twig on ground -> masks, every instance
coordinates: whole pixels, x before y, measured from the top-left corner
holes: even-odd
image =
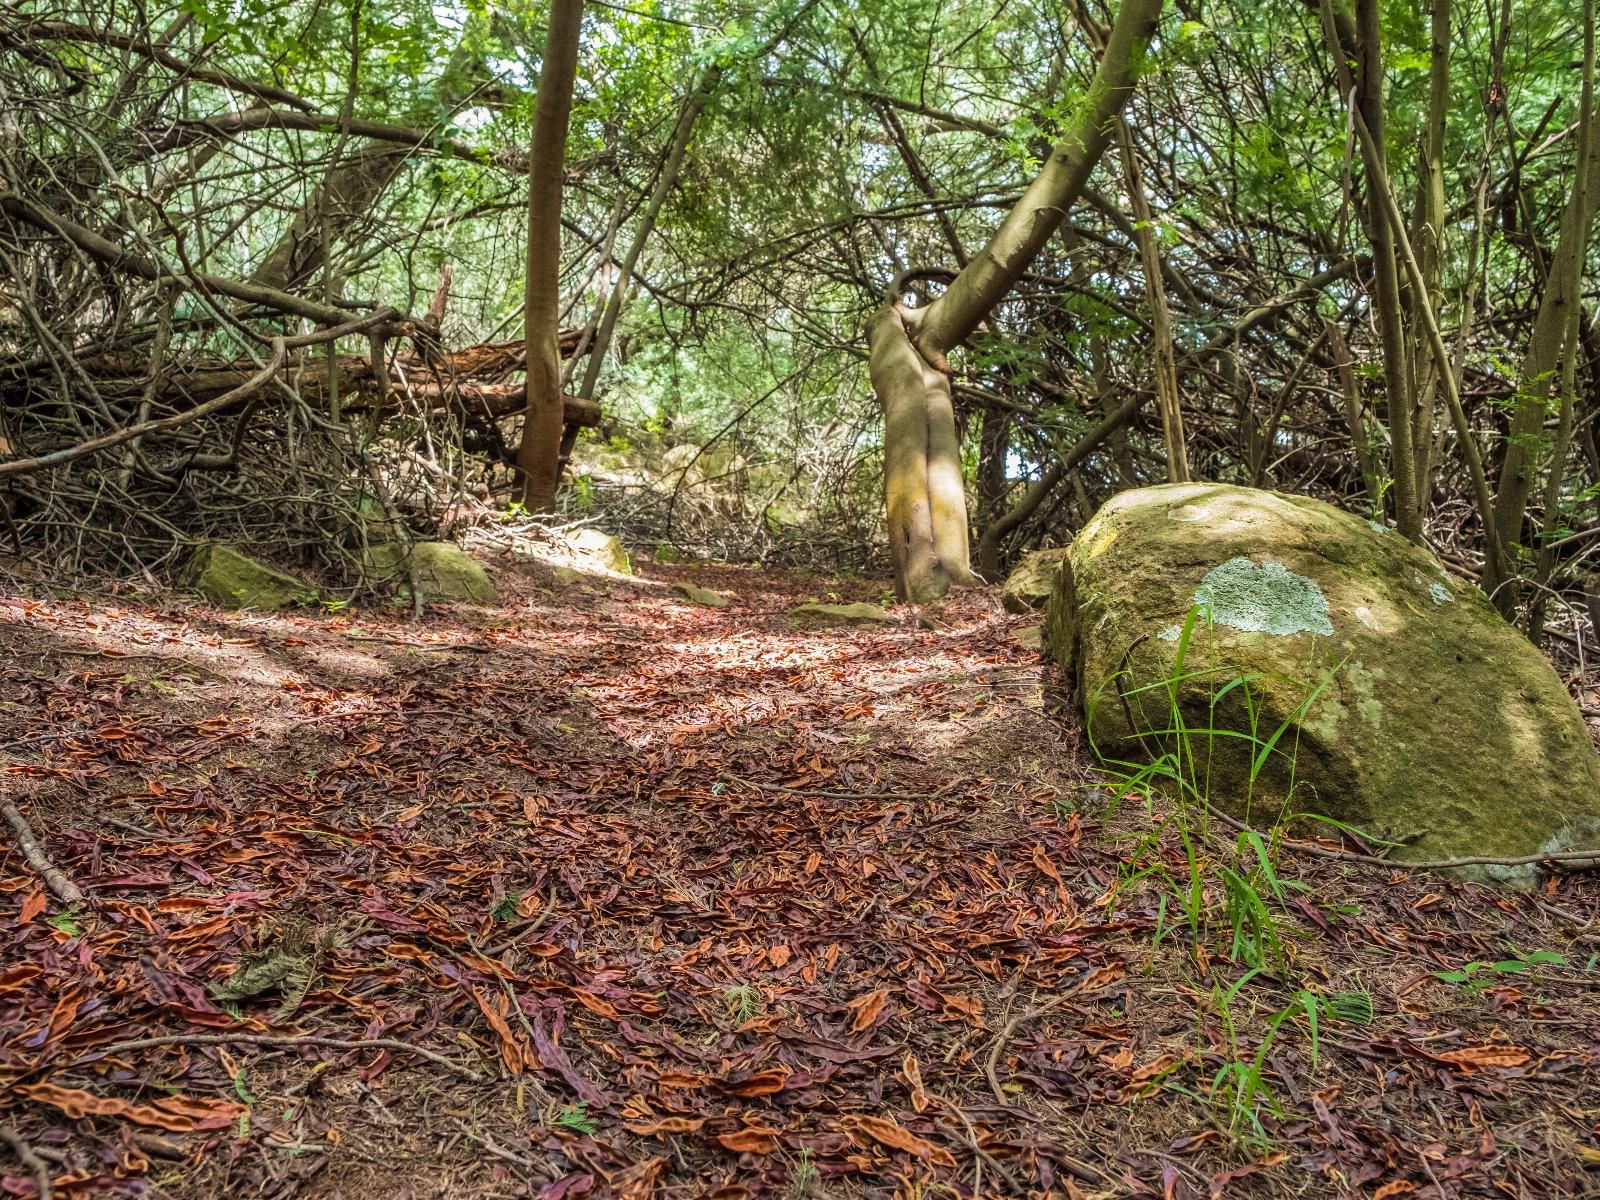
[[[457,1123],[467,1140],[479,1143],[491,1154],[529,1170],[535,1170],[537,1165],[530,1160],[498,1145],[486,1134],[481,1131],[470,1128],[465,1122],[458,1119]]]
[[[0,1125],[0,1140],[10,1146],[25,1167],[32,1172],[39,1200],[53,1200],[52,1175],[48,1163],[36,1153],[32,1146],[9,1124]]]
[[[811,788],[743,780],[749,786],[762,790],[834,799],[918,801],[939,799],[960,785],[956,782],[952,782],[934,792],[916,794],[897,792],[858,792],[822,790]]]
[[[375,1048],[414,1055],[474,1082],[484,1082],[483,1076],[469,1068],[444,1056],[398,1039],[383,1038],[344,1039],[314,1035],[271,1035],[222,1033],[166,1035],[118,1042],[96,1048],[70,1065],[78,1065],[95,1057],[164,1045],[212,1045],[243,1044],[293,1048],[301,1046],[352,1050]]]
[[[1009,1108],[1012,1104],[1005,1094],[999,1080],[997,1069],[999,1059],[1008,1041],[1020,1026],[1038,1017],[1045,1015],[1067,1001],[1068,996],[1062,995],[1010,1020],[995,1038],[985,1063],[985,1071],[993,1093],[1001,1106]]]
[[[1456,858],[1412,861],[1397,860],[1299,841],[1285,837],[1278,844],[1290,849],[1316,857],[1410,871],[1451,869],[1473,866],[1563,865],[1574,871],[1600,869],[1600,848],[1556,851],[1514,857],[1466,856]],[[1246,824],[1214,808],[1213,813],[1237,831],[1245,831],[1249,828]]]
[[[982,1163],[988,1163],[1010,1186],[1012,1194],[1021,1195],[1025,1190],[1014,1175],[1001,1163],[978,1144],[976,1129],[962,1108],[943,1097],[934,1096],[947,1110],[954,1113],[964,1126],[968,1145],[976,1157],[974,1185],[974,1195],[982,1195]]]
[[[19,848],[28,864],[40,875],[51,892],[63,903],[69,906],[83,905],[86,901],[85,894],[59,869],[53,865],[41,848],[38,836],[13,804],[7,802],[0,806],[0,810],[15,832]]]

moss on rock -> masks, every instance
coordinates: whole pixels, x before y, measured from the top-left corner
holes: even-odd
[[[307,582],[263,563],[227,545],[213,544],[201,548],[192,564],[193,586],[207,600],[220,607],[275,611],[314,599],[317,591]]]
[[[790,612],[790,618],[795,624],[805,626],[853,625],[871,625],[880,624],[890,619],[890,615],[885,609],[869,603],[835,604],[811,603],[795,607]]]
[[[1397,841],[1396,859],[1522,855],[1600,841],[1600,766],[1581,716],[1545,658],[1502,619],[1478,589],[1451,579],[1430,552],[1319,501],[1238,487],[1186,483],[1136,490],[1117,496],[1079,533],[1050,603],[1045,635],[1052,654],[1069,671],[1101,752],[1134,758],[1171,726],[1166,687],[1148,687],[1174,676],[1182,626],[1197,609],[1178,694],[1188,727],[1247,732],[1266,737],[1312,698],[1296,735],[1285,734],[1277,753],[1258,779],[1251,781],[1251,744],[1236,737],[1203,738],[1212,800],[1265,821],[1284,813],[1322,813]],[[1532,873],[1506,869],[1497,877],[1527,883]],[[1238,677],[1250,684],[1215,696]]]
[[[411,579],[414,573],[424,601],[453,601],[485,605],[497,603],[497,592],[482,566],[458,546],[445,542],[420,542],[407,546],[401,543],[383,543],[368,547],[364,566],[374,582],[394,587],[398,595],[410,597]]]
[[[717,592],[685,582],[677,582],[672,585],[672,590],[682,598],[690,603],[698,606],[719,608],[727,606],[729,601]]]

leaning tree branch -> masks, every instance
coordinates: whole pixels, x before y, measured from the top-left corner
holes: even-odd
[[[98,30],[64,21],[22,21],[8,27],[0,27],[0,46],[22,46],[33,40],[69,41],[95,44],[137,55],[156,62],[183,77],[256,97],[260,99],[308,110],[314,107],[311,103],[287,90],[227,73],[202,68],[175,55],[163,47],[141,39],[105,30]]]
[[[187,287],[212,291],[240,301],[308,319],[326,326],[339,326],[351,319],[348,310],[324,304],[269,287],[202,272],[187,274],[178,273],[122,247],[105,237],[21,196],[9,194],[0,195],[0,212],[65,240],[98,261],[152,282],[175,281]]]

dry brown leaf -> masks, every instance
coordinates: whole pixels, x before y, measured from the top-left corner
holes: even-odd
[[[668,1160],[663,1156],[658,1156],[641,1163],[635,1164],[615,1176],[611,1181],[612,1189],[619,1200],[647,1200],[655,1194],[660,1176]]]
[[[1077,989],[1081,992],[1093,992],[1104,988],[1122,978],[1126,973],[1126,966],[1121,963],[1111,963],[1097,967],[1087,975]]]
[[[681,1134],[697,1132],[705,1123],[705,1118],[693,1118],[681,1116],[665,1116],[658,1119],[624,1122],[625,1128],[642,1136],[659,1136],[665,1134]]]
[[[722,1082],[718,1085],[720,1090],[727,1094],[742,1097],[752,1097],[782,1092],[791,1074],[784,1069],[774,1068],[751,1074],[741,1079]]]
[[[1065,884],[1060,872],[1050,860],[1044,846],[1036,842],[1032,854],[1032,859],[1034,866],[1049,878],[1054,881],[1059,891],[1065,893]]]
[[[620,1016],[614,1006],[602,998],[583,989],[573,988],[569,992],[582,1006],[598,1014],[614,1021],[620,1021]]]
[[[44,910],[47,904],[47,898],[43,887],[37,885],[25,897],[19,913],[19,923],[25,924],[30,922]]]
[[[869,1028],[880,1016],[888,999],[889,993],[887,988],[880,988],[848,1002],[846,1007],[855,1014],[850,1026],[851,1032],[859,1033]]]
[[[1515,1046],[1486,1045],[1459,1049],[1440,1053],[1435,1056],[1437,1060],[1459,1066],[1469,1071],[1486,1068],[1497,1068],[1506,1069],[1519,1067],[1530,1061],[1533,1056],[1527,1049]]]
[[[732,1133],[718,1134],[716,1140],[726,1149],[740,1153],[769,1154],[777,1149],[776,1130],[765,1127],[743,1128]]]
[[[148,1104],[132,1104],[115,1098],[97,1097],[88,1092],[45,1083],[15,1087],[18,1094],[58,1109],[74,1120],[89,1115],[114,1117],[175,1132],[187,1132],[223,1128],[233,1123],[245,1109],[244,1105],[230,1101],[201,1099],[177,1095],[160,1098]]]
[[[942,1166],[953,1168],[957,1165],[950,1153],[888,1119],[863,1115],[855,1115],[842,1118],[841,1127],[854,1138],[860,1135],[887,1147],[904,1151]]]
[[[520,1074],[524,1067],[536,1067],[534,1055],[524,1039],[513,1032],[506,1020],[500,1005],[496,1005],[480,989],[472,988],[472,994],[490,1027],[499,1039],[502,1059],[508,1071],[513,1075]]]
[[[920,1066],[914,1054],[908,1051],[902,1063],[902,1074],[910,1090],[910,1097],[914,1111],[920,1114],[929,1107],[930,1099],[925,1089],[921,1075]]]

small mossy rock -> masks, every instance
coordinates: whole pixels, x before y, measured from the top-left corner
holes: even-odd
[[[632,564],[620,538],[597,529],[585,528],[565,533],[564,538],[579,556],[607,570],[624,575],[632,575]]]
[[[1183,483],[1124,492],[1105,505],[1077,536],[1050,603],[1045,637],[1052,654],[1066,669],[1101,754],[1138,760],[1164,742],[1154,731],[1173,728],[1164,681],[1174,678],[1188,615],[1194,611],[1178,693],[1186,728],[1248,732],[1245,686],[1211,698],[1233,680],[1246,677],[1260,740],[1291,723],[1253,785],[1249,777],[1255,746],[1244,738],[1189,735],[1197,756],[1212,763],[1205,785],[1213,802],[1259,821],[1303,813],[1325,815],[1396,842],[1389,855],[1400,860],[1519,856],[1600,845],[1600,764],[1579,711],[1545,658],[1498,614],[1480,590],[1450,576],[1434,556],[1396,533],[1318,501],[1240,487]],[[1474,873],[1505,883],[1530,885],[1534,869],[1489,867]]]
[[[1070,554],[1070,546],[1028,552],[1004,581],[1001,591],[1002,604],[1006,611],[1019,614],[1046,608],[1054,589],[1061,562]]]
[[[315,596],[315,589],[305,581],[269,566],[226,545],[216,544],[201,548],[193,564],[195,589],[210,602],[220,607],[277,611],[294,605]]]
[[[497,602],[497,592],[482,566],[461,548],[449,542],[418,542],[409,547],[411,562],[407,563],[407,547],[399,543],[382,543],[368,547],[365,566],[374,581],[394,586],[398,594],[409,596],[413,571],[425,602],[453,601],[490,606]]]
[[[562,566],[556,568],[552,574],[553,582],[559,586],[567,586],[583,582],[585,578],[583,573],[571,567]]]
[[[804,626],[878,625],[890,620],[890,614],[879,606],[868,603],[834,604],[811,603],[798,606],[790,611],[790,618],[796,624]]]
[[[1044,629],[1042,625],[1035,624],[1021,627],[1012,631],[1012,635],[1015,641],[1025,648],[1034,651],[1042,651],[1044,647],[1043,635]]]
[[[672,590],[678,595],[692,604],[699,606],[717,608],[726,607],[729,601],[715,591],[684,582],[677,582],[672,585]]]

